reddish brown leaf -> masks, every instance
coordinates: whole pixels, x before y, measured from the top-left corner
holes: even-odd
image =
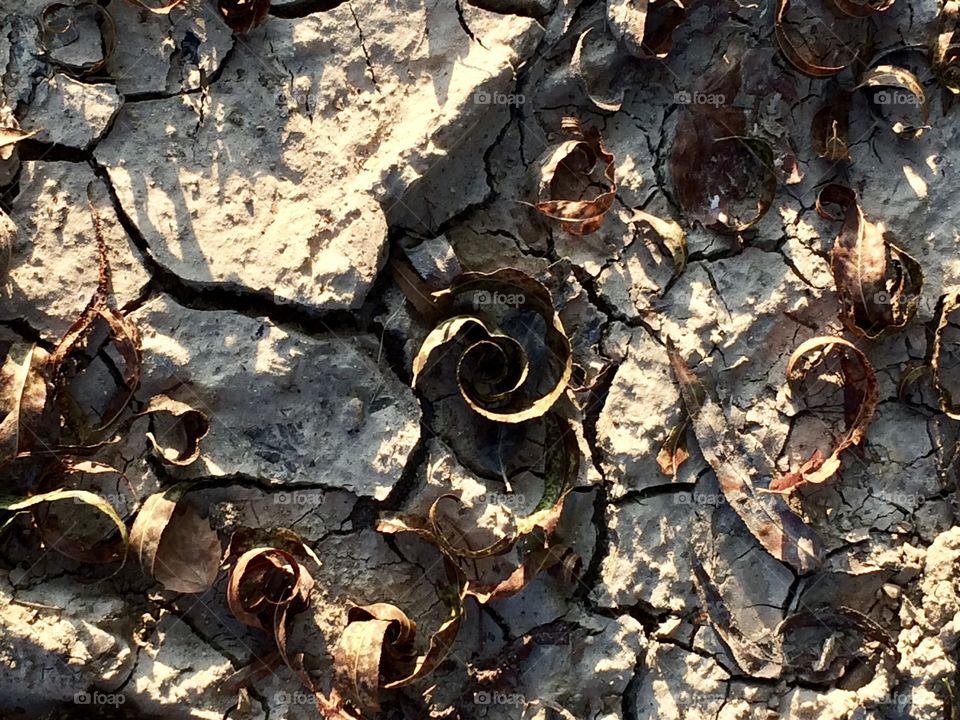
[[[740,57],[724,58],[723,64],[708,74],[696,92],[677,94],[683,104],[675,132],[669,160],[674,195],[687,216],[705,227],[721,232],[739,233],[755,225],[773,205],[777,186],[773,149],[766,140],[747,136],[746,113],[732,104],[742,85]],[[747,202],[742,208],[737,205],[755,197],[755,202]]]
[[[837,472],[841,464],[840,456],[847,448],[862,444],[866,428],[869,424],[879,402],[878,382],[872,366],[866,356],[850,342],[838,337],[821,336],[810,339],[800,345],[791,356],[786,371],[788,381],[794,384],[800,381],[833,352],[840,353],[840,367],[844,397],[845,433],[826,457],[818,450],[799,468],[772,481],[769,487],[770,492],[786,493],[804,484],[813,484],[825,482]]]
[[[180,484],[163,493],[157,493],[148,497],[138,514],[131,529],[130,544],[146,574],[174,592],[201,593],[211,587],[218,573],[222,550],[216,531],[190,507],[179,502],[185,488]]]
[[[850,187],[830,183],[822,189],[817,199],[817,212],[825,218],[844,221],[841,230],[834,243],[831,258],[831,267],[841,304],[843,322],[851,331],[872,339],[896,332],[904,327],[912,318],[917,308],[923,283],[923,272],[918,263],[903,250],[885,239],[883,228],[866,219],[857,201],[856,194]],[[844,212],[840,217],[827,211],[828,203],[838,205]]]
[[[605,215],[612,207],[616,192],[614,156],[606,150],[599,132],[594,126],[584,132],[576,118],[563,118],[562,128],[573,138],[556,146],[542,164],[540,197],[550,198],[538,201],[534,207],[545,216],[560,221],[561,228],[574,235],[588,235],[599,229]],[[602,193],[596,194],[593,188],[597,183],[608,186]]]

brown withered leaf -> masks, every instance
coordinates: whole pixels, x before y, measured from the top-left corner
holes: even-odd
[[[246,33],[262,24],[266,19],[270,9],[271,0],[217,0],[217,6],[226,23],[236,33]]]
[[[24,512],[32,512],[36,515],[37,510],[40,506],[68,501],[75,503],[81,503],[94,508],[108,518],[120,536],[119,546],[121,555],[126,545],[128,536],[126,526],[115,510],[106,500],[94,493],[82,490],[70,490],[61,488],[48,492],[42,493],[26,498],[20,498],[0,496],[0,510],[14,513],[0,527],[1,533],[18,514]],[[56,537],[51,533],[47,538],[53,549],[63,552],[60,546],[64,536]],[[115,559],[119,555],[111,554],[110,559]]]
[[[186,488],[183,484],[174,486],[165,492],[154,494],[147,498],[135,519],[130,535],[130,544],[144,572],[170,590],[185,593],[201,593],[212,587],[218,573],[222,550],[216,531],[193,508],[179,502]]]
[[[945,297],[940,310],[937,327],[935,332],[931,363],[934,387],[938,394],[940,408],[947,416],[955,420],[960,420],[960,406],[955,395],[942,376],[942,369],[945,339],[948,328],[952,327],[956,328],[960,318],[952,320],[952,316],[960,310],[960,290],[954,290]]]
[[[842,321],[852,331],[872,340],[898,331],[908,324],[916,312],[924,279],[922,269],[915,259],[899,247],[887,241],[882,227],[867,220],[858,203],[855,191],[848,187],[834,183],[824,186],[817,197],[816,209],[823,218],[844,221],[831,253],[831,267],[841,304]],[[831,214],[826,207],[833,204],[844,210],[842,215]]]
[[[412,683],[431,673],[446,657],[458,634],[464,615],[464,603],[468,586],[465,577],[449,556],[443,554],[443,560],[449,586],[443,596],[449,610],[448,617],[432,635],[426,652],[417,656],[414,649],[414,643],[416,624],[397,607],[384,603],[350,610],[348,614],[347,625],[334,652],[334,680],[337,693],[345,697],[364,713],[376,714],[380,706],[380,691],[387,689],[395,689]],[[408,529],[395,526],[389,532],[404,532]]]
[[[524,559],[523,563],[517,568],[505,579],[499,582],[485,585],[481,584],[471,584],[468,594],[476,599],[481,605],[510,597],[520,592],[531,582],[541,574],[557,566],[568,564],[571,558],[576,558],[571,548],[566,545],[557,543],[546,547],[538,548],[528,553]]]
[[[607,24],[614,38],[624,46],[629,53],[639,58],[665,58],[672,47],[673,33],[686,18],[688,12],[680,0],[607,0],[606,7]]]
[[[687,431],[690,425],[689,418],[685,418],[672,428],[660,449],[657,456],[657,463],[661,472],[668,477],[676,478],[679,468],[690,457],[687,448]]]
[[[24,131],[14,127],[4,127],[0,126],[0,160],[6,161],[12,159],[16,144],[37,134],[40,130]]]
[[[76,77],[84,77],[96,74],[105,68],[115,53],[118,39],[116,23],[111,13],[105,8],[95,2],[89,0],[73,4],[68,4],[57,2],[46,6],[41,15],[42,42],[45,53],[50,62],[63,71]],[[102,55],[99,59],[81,63],[76,63],[60,59],[55,51],[75,41],[77,34],[77,17],[86,12],[92,13],[99,27],[102,41]]]
[[[490,273],[462,273],[448,289],[433,294],[441,315],[449,317],[437,325],[426,338],[414,359],[412,385],[416,387],[423,377],[441,367],[445,354],[442,350],[448,343],[460,343],[463,350],[456,358],[456,381],[462,398],[473,411],[494,422],[516,424],[540,417],[547,413],[567,390],[572,374],[572,352],[565,330],[546,287],[521,271],[507,268]],[[544,338],[522,333],[515,339],[511,334],[518,327],[536,327],[541,318],[544,325]],[[531,369],[529,357],[538,358],[538,364]]]
[[[102,504],[96,504],[97,509],[111,522],[105,523],[84,518],[79,522],[75,508],[66,508],[60,503],[44,504],[33,511],[35,525],[46,545],[63,555],[79,562],[104,564],[126,559],[128,535],[124,524],[122,531],[118,525],[119,513],[104,499]],[[135,494],[129,481],[121,471],[109,465],[94,461],[82,461],[68,460],[55,464],[41,480],[41,488],[53,487],[68,492],[102,492],[107,488],[119,487],[121,483],[129,487],[131,500],[135,499]]]
[[[932,44],[930,62],[934,73],[942,84],[951,92],[955,94],[960,94],[960,0],[946,0],[941,9],[938,21],[938,27]]]
[[[27,451],[35,444],[38,428],[46,403],[46,383],[41,371],[44,363],[43,351],[28,343],[0,343],[0,465],[7,463]]]
[[[576,118],[567,117],[562,120],[562,128],[571,138],[554,147],[541,165],[540,198],[534,206],[541,214],[560,222],[560,227],[570,234],[580,236],[591,234],[599,229],[605,215],[613,205],[616,189],[614,156],[606,150],[598,128],[592,127],[584,131]],[[599,194],[593,189],[598,184],[607,187]]]
[[[850,159],[849,150],[849,114],[851,106],[851,98],[848,92],[838,92],[813,117],[811,132],[813,148],[819,157],[834,162]]]
[[[638,223],[645,232],[645,236],[649,235],[657,245],[671,257],[674,265],[674,275],[678,276],[683,272],[687,265],[688,252],[685,232],[679,224],[672,220],[666,220],[655,216],[642,210],[635,210],[631,220]]]
[[[683,401],[692,420],[694,430],[704,457],[714,471],[725,498],[760,544],[775,558],[801,572],[810,572],[821,563],[820,540],[813,531],[791,510],[782,497],[762,492],[754,486],[753,477],[757,470],[748,464],[734,429],[730,428],[718,402],[689,368],[672,343],[668,343],[667,349]]]
[[[200,455],[200,442],[209,433],[209,420],[205,414],[187,404],[164,395],[156,395],[150,399],[146,407],[137,414],[149,416],[150,423],[146,436],[154,449],[163,461],[178,466],[185,466],[194,462]]]
[[[684,104],[676,128],[669,158],[674,195],[686,215],[707,228],[726,233],[739,233],[755,225],[774,204],[777,186],[773,148],[765,139],[747,136],[747,125],[745,112],[732,104],[742,85],[742,69],[740,57],[734,53],[731,57],[725,57],[721,66],[710,72],[696,92],[678,94]],[[735,206],[748,198],[756,200],[741,208]]]
[[[899,662],[900,653],[895,642],[884,628],[859,611],[844,607],[820,607],[795,613],[784,619],[777,628],[777,634],[781,639],[785,662],[796,676],[807,682],[822,684],[836,681],[845,675],[849,665],[855,661],[861,661],[874,655],[876,651],[867,647],[867,643],[874,643],[889,652],[894,662]]]
[[[379,712],[380,706],[381,672],[384,678],[401,677],[409,672],[416,658],[415,640],[416,634],[416,623],[408,618],[398,607],[385,603],[378,603],[373,605],[349,608],[347,618],[347,625],[339,640],[335,658],[335,666],[338,671],[336,683],[340,691],[359,707],[369,712]]]
[[[839,337],[819,336],[810,339],[801,344],[790,357],[786,371],[788,381],[792,384],[798,383],[835,351],[839,355],[840,369],[844,399],[845,433],[836,443],[827,457],[819,449],[797,469],[774,479],[769,486],[770,492],[784,493],[806,484],[815,484],[825,482],[839,470],[841,463],[840,455],[847,449],[861,444],[868,426],[879,403],[878,381],[874,369],[864,354],[850,342]]]
[[[90,198],[90,210],[92,214],[99,257],[98,286],[92,297],[79,318],[67,331],[50,356],[49,363],[53,396],[59,409],[62,427],[70,432],[81,445],[87,443],[113,424],[130,402],[139,384],[142,362],[139,333],[134,325],[108,304],[111,282],[109,261],[101,222]],[[81,356],[91,349],[87,347],[92,342],[100,320],[106,325],[110,344],[122,361],[122,368],[115,368],[120,381],[103,405],[94,409],[97,419],[93,424],[69,392],[70,378],[82,373],[89,360]]]
[[[917,77],[909,70],[891,65],[881,65],[868,70],[855,90],[865,90],[871,112],[880,119],[886,119],[885,111],[894,110],[912,110],[911,114],[916,116],[915,122],[908,122],[902,119],[896,119],[890,127],[896,134],[904,138],[911,139],[919,137],[928,126],[929,110],[925,92]]]

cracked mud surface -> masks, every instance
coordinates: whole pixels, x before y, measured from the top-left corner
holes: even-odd
[[[239,528],[290,528],[319,556],[312,607],[291,623],[290,639],[321,683],[329,687],[332,655],[350,605],[393,602],[428,632],[444,620],[437,566],[422,546],[376,532],[376,517],[394,511],[423,514],[446,491],[462,497],[471,541],[486,545],[537,503],[544,480],[530,471],[505,488],[503,457],[493,467],[484,434],[462,426],[442,394],[410,389],[413,359],[431,328],[404,298],[387,261],[401,247],[448,282],[455,272],[520,268],[549,286],[580,366],[598,386],[577,415],[576,434],[585,460],[556,532],[582,559],[577,581],[546,572],[509,599],[471,607],[450,656],[427,678],[384,699],[383,718],[550,719],[555,705],[578,720],[890,719],[956,720],[960,647],[960,530],[957,503],[959,424],[940,413],[930,391],[899,398],[901,371],[929,357],[939,299],[960,285],[960,126],[956,99],[929,83],[930,129],[906,143],[862,113],[852,115],[849,175],[868,216],[882,222],[924,267],[926,281],[916,318],[901,334],[861,344],[880,377],[880,404],[862,452],[848,451],[838,476],[790,500],[824,541],[824,563],[801,576],[765,552],[728,507],[691,433],[688,458],[674,479],[659,471],[656,455],[684,413],[665,342],[714,381],[727,423],[747,439],[754,461],[786,471],[843,422],[786,391],[785,370],[791,351],[807,337],[842,333],[828,255],[837,229],[814,212],[815,189],[840,171],[815,155],[807,131],[824,83],[793,73],[777,55],[769,61],[795,84],[793,97],[775,99],[797,146],[803,182],[779,188],[774,206],[743,241],[687,224],[672,194],[667,158],[679,115],[677,93],[692,90],[735,38],[771,49],[773,6],[694,1],[667,58],[627,65],[623,108],[605,113],[592,105],[569,64],[578,36],[604,15],[602,2],[508,0],[480,3],[350,0],[327,12],[270,19],[248,35],[234,36],[208,3],[191,2],[166,16],[151,15],[122,0],[105,3],[123,30],[102,81],[77,80],[59,71],[41,54],[36,19],[46,2],[0,3],[0,114],[41,133],[19,146],[20,170],[0,180],[0,203],[16,227],[9,270],[0,288],[0,328],[50,352],[96,290],[98,260],[86,192],[101,216],[113,274],[113,300],[143,334],[144,370],[137,401],[162,392],[207,411],[212,425],[197,462],[181,469],[156,463],[142,438],[110,449],[138,498],[181,480],[223,539]],[[315,702],[285,667],[256,681],[242,703],[225,681],[267,650],[264,637],[231,618],[224,601],[224,578],[200,596],[164,591],[130,562],[114,574],[60,557],[19,524],[0,540],[0,717],[317,718]],[[708,621],[694,578],[693,552],[699,552],[745,637],[761,645],[791,612],[824,605],[849,607],[868,615],[893,637],[900,660],[853,663],[840,680],[818,683],[751,672]],[[617,163],[618,194],[599,231],[584,238],[565,233],[517,200],[534,203],[539,167],[567,114],[598,128]],[[876,28],[878,48],[927,43],[939,5],[935,0],[898,0]],[[632,217],[638,208],[685,225],[690,256],[682,275]]]

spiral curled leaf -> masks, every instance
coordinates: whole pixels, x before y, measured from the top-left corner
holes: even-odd
[[[424,341],[413,362],[413,387],[446,356],[448,345],[455,344],[459,350],[456,363],[456,381],[462,398],[473,410],[489,420],[505,423],[520,423],[543,416],[566,391],[572,375],[572,356],[569,342],[548,290],[540,283],[518,270],[504,269],[489,273],[467,273],[460,275],[448,289],[434,295],[450,317],[435,327]],[[542,337],[533,332],[542,326]]]
[[[732,104],[742,85],[740,57],[733,57],[706,77],[695,97],[707,98],[710,102],[690,102],[684,105],[676,129],[669,158],[674,195],[687,216],[707,228],[726,233],[739,233],[755,225],[772,207],[776,195],[777,179],[774,169],[774,151],[768,141],[758,137],[747,137],[746,113]],[[736,207],[737,203],[749,199],[744,210]]]

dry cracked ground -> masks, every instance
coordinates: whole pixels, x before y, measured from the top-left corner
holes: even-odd
[[[237,531],[290,529],[314,552],[309,606],[290,617],[287,643],[325,693],[350,607],[390,602],[416,621],[419,652],[446,617],[449,586],[433,549],[419,540],[378,532],[378,520],[397,512],[424,517],[437,497],[452,492],[445,520],[475,549],[507,533],[540,502],[548,477],[536,418],[514,432],[464,410],[455,385],[412,387],[414,359],[433,324],[407,296],[402,267],[439,291],[463,273],[515,268],[546,283],[578,368],[557,410],[570,422],[582,460],[554,532],[571,554],[508,597],[481,604],[471,597],[450,653],[423,679],[380,696],[380,717],[604,720],[889,719],[957,720],[960,623],[960,526],[957,519],[957,421],[944,414],[924,373],[904,392],[900,380],[929,361],[943,298],[960,286],[960,126],[957,99],[930,75],[925,54],[942,8],[938,0],[900,0],[867,20],[873,51],[912,54],[930,111],[920,138],[899,137],[857,97],[850,112],[849,161],[822,160],[811,140],[811,119],[844,75],[816,80],[793,70],[776,47],[773,3],[689,2],[666,57],[636,59],[617,45],[605,3],[585,0],[350,0],[319,11],[309,2],[276,2],[261,26],[234,34],[211,3],[193,0],[159,15],[126,0],[100,2],[117,24],[116,50],[91,73],[105,51],[103,19],[90,2],[52,34],[43,29],[44,0],[0,0],[0,124],[35,131],[0,168],[9,264],[0,286],[0,324],[5,344],[52,354],[97,291],[99,263],[92,210],[99,216],[112,275],[108,302],[141,335],[142,373],[128,416],[161,392],[208,414],[210,426],[196,461],[182,466],[157,459],[138,416],[122,439],[97,450],[126,480],[96,486],[128,523],[144,498],[176,483],[225,545]],[[321,713],[314,695],[283,662],[236,680],[274,647],[270,632],[240,623],[227,608],[225,571],[202,593],[175,592],[149,577],[135,558],[99,564],[69,558],[50,529],[49,512],[17,514],[0,539],[0,716],[312,719]],[[832,398],[798,392],[784,377],[789,356],[802,341],[821,334],[853,339],[877,371],[878,405],[864,438],[829,481],[800,488],[785,501],[821,539],[819,563],[797,570],[758,541],[722,494],[699,428],[682,426],[690,457],[670,476],[656,459],[687,412],[668,356],[667,341],[707,384],[758,483],[794,467],[845,424]],[[692,220],[675,195],[670,158],[688,102],[711,101],[700,82],[738,45],[756,51],[745,78],[748,102],[771,137],[792,138],[800,181],[778,185],[771,209],[748,231],[724,234]],[[864,216],[883,225],[926,274],[916,313],[902,330],[875,340],[852,336],[843,325],[829,254],[840,227],[815,211],[817,188],[835,179],[857,190]],[[598,131],[615,159],[616,195],[597,232],[573,234],[531,207],[567,115]],[[690,255],[682,273],[637,209],[682,225]],[[458,560],[473,580],[505,577],[520,559],[520,544],[504,556]],[[784,634],[784,617],[846,607],[874,623],[812,622]],[[78,533],[104,519],[80,503],[59,514]],[[4,495],[44,490],[6,468]],[[93,388],[111,381],[112,364],[90,358]]]

